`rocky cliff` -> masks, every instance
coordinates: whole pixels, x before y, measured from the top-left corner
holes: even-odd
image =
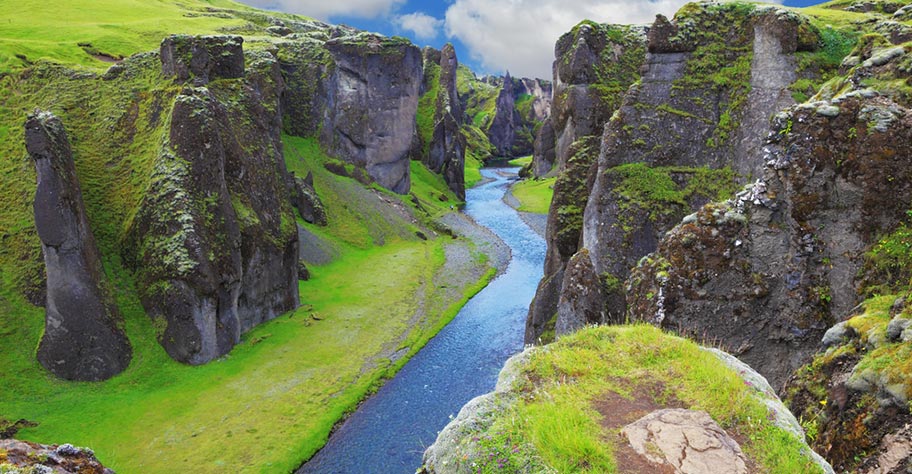
[[[409,171],[409,155],[415,134],[415,121],[422,78],[422,57],[419,49],[406,40],[365,33],[331,39],[324,44],[335,64],[334,71],[328,78],[326,104],[324,111],[321,138],[329,153],[365,169],[370,177],[382,186],[400,194],[407,194],[410,188]]]
[[[51,113],[36,111],[25,123],[25,145],[35,165],[38,185],[35,192],[34,207],[35,226],[40,238],[47,280],[45,328],[37,352],[39,363],[59,377],[70,380],[95,381],[104,380],[125,370],[131,359],[131,346],[122,328],[123,320],[110,292],[97,245],[86,214],[81,188],[75,170],[70,144],[61,121]]]
[[[801,418],[811,444],[841,472],[905,472],[912,452],[909,429],[909,322],[906,301],[908,290],[908,213],[912,198],[906,160],[909,138],[908,55],[906,51],[902,10],[874,3],[865,18],[826,26],[821,20],[847,19],[843,4],[807,11],[813,18],[775,7],[711,3],[688,4],[670,21],[660,16],[650,28],[641,81],[632,85],[604,129],[596,168],[583,188],[587,197],[579,241],[568,255],[555,252],[561,230],[552,205],[547,269],[560,268],[562,282],[544,279],[530,311],[528,343],[552,328],[565,335],[586,324],[646,321],[725,348],[767,377]],[[556,93],[551,126],[560,115],[560,102]],[[565,205],[566,193],[556,190],[554,205]],[[555,266],[554,254],[563,256],[567,267]]]
[[[193,364],[205,363],[228,352],[240,340],[240,335],[258,324],[294,308],[299,302],[297,280],[298,242],[280,137],[282,119],[278,102],[284,86],[276,57],[266,53],[254,53],[245,58],[240,37],[176,37],[165,38],[162,45],[162,73],[173,77],[177,83],[192,82],[195,87],[186,87],[175,97],[168,121],[169,133],[153,167],[150,191],[144,198],[128,232],[125,254],[138,275],[139,291],[144,307],[159,329],[159,341],[174,359]],[[194,61],[198,54],[218,61]],[[184,50],[195,51],[187,65]]]
[[[447,44],[439,51],[429,47],[424,49],[424,72],[423,91],[418,114],[420,153],[422,161],[428,169],[441,175],[449,187],[460,200],[465,200],[465,165],[466,141],[462,128],[465,121],[465,113],[459,98],[457,87],[457,73],[459,65],[455,50],[451,44]]]
[[[551,116],[545,121],[537,138],[532,168],[536,175],[557,174],[545,238],[548,244],[543,278],[531,305],[527,322],[526,343],[535,342],[543,333],[547,341],[554,328],[558,299],[567,262],[579,249],[583,210],[591,190],[595,163],[600,147],[600,138],[604,125],[615,111],[628,87],[639,78],[639,70],[645,58],[645,29],[614,25],[604,25],[586,21],[581,23],[558,40],[555,50],[557,58],[554,64],[554,97]]]
[[[532,154],[535,138],[551,113],[552,82],[539,79],[515,78],[507,74],[503,77],[487,76],[479,80],[470,70],[463,70],[458,76],[458,89],[468,125],[476,128],[484,135],[490,147],[491,157],[518,157]]]
[[[577,258],[575,274],[597,275],[604,285],[598,298],[576,294],[574,284],[565,275],[558,294],[545,291],[535,298],[558,303],[557,314],[537,310],[530,319],[526,336],[529,343],[542,334],[550,316],[564,330],[571,330],[585,324],[624,320],[626,304],[621,284],[637,261],[655,248],[661,236],[687,214],[709,200],[725,197],[735,190],[735,183],[758,171],[761,161],[759,147],[751,148],[746,143],[759,143],[759,139],[746,140],[742,137],[764,137],[767,125],[751,118],[754,114],[769,117],[782,105],[793,100],[788,90],[793,76],[777,74],[777,83],[765,78],[768,70],[798,68],[794,53],[817,48],[818,36],[806,18],[787,10],[734,3],[703,3],[684,6],[672,23],[660,15],[649,30],[642,79],[628,89],[617,111],[605,127],[593,183],[582,215],[580,247],[586,249],[589,258]],[[580,312],[560,312],[561,301],[566,308],[587,307],[594,320],[582,318]],[[748,102],[752,94],[760,98],[756,104]]]

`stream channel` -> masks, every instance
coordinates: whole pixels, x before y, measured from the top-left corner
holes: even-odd
[[[298,470],[296,474],[412,474],[420,466],[424,449],[435,441],[437,434],[469,399],[493,390],[499,372],[506,359],[522,349],[525,317],[541,276],[546,242],[522,221],[517,212],[502,201],[519,168],[482,169],[483,177],[491,181],[467,190],[466,213],[481,225],[494,231],[511,249],[512,257],[507,270],[467,302],[451,323],[444,328],[397,373],[338,427],[322,450]]]

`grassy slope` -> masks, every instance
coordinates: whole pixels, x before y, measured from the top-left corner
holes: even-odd
[[[769,473],[803,473],[819,471],[808,459],[800,456],[800,442],[771,423],[766,404],[751,395],[754,390],[712,354],[702,350],[693,342],[666,334],[651,325],[634,325],[591,328],[566,336],[532,356],[518,385],[523,395],[519,403],[497,419],[487,432],[493,436],[478,435],[472,438],[482,454],[478,463],[485,463],[478,472],[498,472],[487,453],[507,465],[521,465],[531,457],[561,473],[617,473],[614,451],[620,432],[600,424],[603,416],[597,409],[600,400],[605,400],[611,394],[627,399],[654,397],[660,406],[677,399],[689,408],[707,411],[727,432],[742,436],[742,448]]]
[[[24,418],[40,422],[38,427],[19,432],[22,438],[49,443],[70,442],[93,447],[103,461],[122,473],[188,472],[223,472],[226,468],[243,472],[284,472],[320,448],[333,424],[385,376],[391,375],[407,358],[392,363],[384,356],[404,347],[415,353],[484,282],[465,288],[461,302],[443,301],[435,287],[425,285],[444,264],[444,247],[449,239],[422,241],[400,238],[394,226],[369,228],[365,221],[391,220],[389,216],[365,216],[371,209],[346,201],[345,191],[357,183],[328,173],[318,164],[325,159],[312,139],[287,138],[286,153],[290,167],[298,172],[315,171],[316,187],[324,197],[331,224],[328,228],[311,228],[343,246],[342,258],[326,266],[312,269],[313,279],[300,284],[303,308],[253,329],[227,357],[198,368],[174,363],[155,342],[153,329],[138,304],[127,275],[117,275],[118,297],[136,353],[129,370],[111,380],[97,384],[62,382],[51,377],[33,360],[34,343],[42,330],[43,313],[7,291],[0,300],[0,311],[5,320],[0,333],[0,359],[6,363],[0,379],[0,413],[11,419]],[[419,305],[430,309],[428,318],[413,320]],[[416,180],[419,188],[431,188],[420,175]],[[378,238],[387,242],[384,246],[373,245]],[[431,207],[429,196],[420,199]]]
[[[4,13],[0,22],[0,72],[23,66],[25,62],[16,55],[24,56],[29,63],[43,58],[102,71],[111,65],[91,57],[78,43],[91,44],[90,51],[103,53],[115,57],[123,57],[139,52],[156,49],[165,35],[177,33],[212,34],[225,28],[240,27],[247,22],[239,18],[220,18],[204,11],[208,8],[227,8],[244,12],[255,12],[253,8],[228,0],[104,0],[55,2],[51,9],[46,1],[24,0],[3,7]]]
[[[423,284],[443,266],[445,239],[423,242],[414,237],[414,224],[395,213],[379,216],[377,207],[346,200],[358,183],[323,172],[318,161],[326,159],[312,140],[290,140],[290,148],[309,155],[332,225],[312,230],[333,241],[342,251],[342,258],[324,268],[313,268],[314,280],[301,284],[302,301],[311,306],[256,328],[228,357],[202,367],[187,367],[171,361],[155,341],[154,332],[135,295],[132,279],[118,260],[119,241],[131,210],[145,190],[145,178],[168,124],[150,125],[156,109],[169,103],[178,89],[154,73],[124,82],[74,78],[64,69],[43,65],[26,80],[16,72],[0,77],[0,190],[0,237],[0,361],[0,417],[35,420],[40,426],[19,432],[23,438],[52,443],[70,442],[94,447],[102,460],[120,472],[223,472],[228,468],[245,472],[279,472],[292,468],[322,445],[332,425],[383,377],[405,362],[406,357],[393,364],[382,357],[404,346],[415,352],[484,282],[461,289],[462,300],[456,301]],[[51,378],[36,362],[33,354],[43,327],[43,310],[30,306],[16,290],[40,276],[40,256],[31,216],[34,172],[24,149],[21,127],[26,113],[38,106],[61,115],[70,135],[89,216],[111,278],[135,353],[133,363],[124,374],[101,384],[68,383]],[[20,2],[0,27],[0,73],[27,65],[14,54],[24,54],[28,61],[45,58],[99,73],[109,66],[86,53],[76,42],[91,43],[94,49],[116,57],[156,48],[164,35],[175,32],[212,33],[243,27],[249,21],[263,22],[251,8],[223,0],[138,2],[137,1],[65,2],[48,15],[46,3]],[[436,198],[446,189],[423,169],[414,170],[415,194],[432,216],[449,210],[449,203]],[[211,6],[236,9],[233,18],[185,16]],[[121,124],[133,121],[139,133],[134,141],[121,137]],[[415,309],[422,304],[431,317],[414,322]],[[307,320],[314,311],[323,321]]]
[[[511,190],[514,196],[520,203],[519,211],[529,212],[547,215],[554,192],[553,188],[556,178],[547,178],[545,179],[528,179],[520,181],[514,184]]]

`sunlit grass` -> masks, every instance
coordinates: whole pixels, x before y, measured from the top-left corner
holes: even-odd
[[[519,211],[543,214],[548,214],[551,201],[553,199],[555,178],[546,178],[544,179],[528,179],[515,183],[512,188],[512,193],[520,203]]]

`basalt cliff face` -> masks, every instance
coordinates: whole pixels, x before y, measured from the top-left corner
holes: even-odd
[[[550,235],[564,234],[561,263],[579,249],[587,253],[573,258],[574,270],[560,275],[563,265],[551,263],[531,310],[525,340],[531,342],[553,327],[561,333],[592,323],[623,321],[626,307],[622,283],[638,260],[655,249],[661,236],[687,214],[708,201],[729,195],[737,183],[758,172],[761,161],[759,144],[769,126],[753,116],[768,117],[793,100],[788,88],[797,71],[796,51],[817,49],[817,36],[807,19],[787,10],[738,4],[702,3],[685,6],[671,23],[661,15],[649,29],[641,79],[627,90],[604,129],[598,147],[598,158],[585,184],[586,204],[578,206],[579,196],[554,201],[549,219],[559,220],[562,206],[566,225],[554,225]],[[601,291],[578,294],[575,279],[585,274],[603,281]],[[776,74],[776,81],[767,79],[770,70],[791,70],[791,74]],[[559,243],[549,238],[549,247]]]
[[[298,242],[281,143],[280,97],[284,86],[278,63],[272,55],[254,53],[245,58],[241,37],[169,37],[162,43],[162,73],[181,83],[191,82],[174,99],[167,138],[153,167],[150,192],[145,196],[127,234],[126,260],[137,271],[139,292],[147,312],[161,330],[159,341],[173,359],[192,364],[205,363],[228,352],[240,339],[240,335],[255,326],[297,306],[299,300],[297,280]],[[192,51],[189,64],[185,63],[188,51]]]

